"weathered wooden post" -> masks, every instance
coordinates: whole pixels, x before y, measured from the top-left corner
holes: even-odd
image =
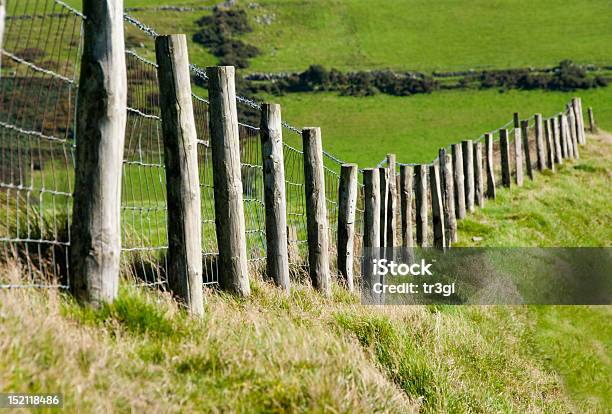
[[[541,114],[535,114],[535,135],[536,147],[537,163],[537,167],[540,172],[544,170],[546,165],[545,139],[543,128],[543,122]]]
[[[546,164],[548,169],[555,171],[554,154],[554,144],[552,134],[553,127],[551,119],[546,119],[544,123],[545,128],[546,144]]]
[[[158,36],[155,41],[158,79],[164,148],[164,158],[166,170],[166,183],[168,219],[168,282],[170,290],[184,303],[192,314],[203,315],[203,285],[200,187],[197,151],[197,135],[192,100],[187,42],[184,34],[167,36]]]
[[[6,0],[0,0],[0,50],[2,50],[3,46],[3,36],[4,32],[5,20],[6,11],[5,6]],[[2,55],[0,52],[0,78],[2,75]]]
[[[329,265],[329,239],[326,203],[322,142],[320,128],[304,128],[302,132],[304,157],[304,167],[306,202],[307,228],[309,259],[309,272],[312,284],[318,290],[327,295],[331,295],[331,283]]]
[[[560,131],[558,119],[554,116],[551,121],[552,123],[553,141],[555,150],[554,151],[554,159],[557,164],[562,164],[563,160],[560,139]]]
[[[474,155],[474,167],[475,189],[475,199],[476,203],[480,208],[484,207],[484,185],[482,151],[482,142],[475,142],[473,151]]]
[[[370,256],[370,259],[378,258],[380,254],[380,232],[381,224],[380,220],[381,216],[380,212],[381,206],[380,199],[381,195],[380,186],[380,173],[378,168],[370,168],[363,171],[364,189],[364,215],[363,256]],[[362,264],[362,294],[371,299],[373,303],[377,303],[377,297],[372,290],[373,284],[378,281],[373,272],[374,268],[372,260],[364,260]]]
[[[578,132],[577,130],[575,117],[572,105],[569,108],[569,126],[572,148],[574,159],[579,159],[578,136]]]
[[[499,130],[500,136],[501,165],[502,175],[502,185],[506,187],[511,187],[510,159],[509,149],[508,134],[508,130],[504,128]]]
[[[425,247],[428,243],[428,192],[427,177],[428,173],[426,165],[415,165],[415,182],[416,214],[416,241],[418,246]]]
[[[380,200],[381,205],[380,212],[380,242],[379,246],[383,249],[386,245],[387,237],[387,215],[388,207],[389,185],[389,178],[388,169],[385,167],[379,167],[379,171],[380,179],[379,177],[381,195]]]
[[[338,270],[340,274],[344,279],[348,290],[352,292],[354,290],[353,275],[355,223],[357,200],[357,178],[358,168],[356,164],[342,164],[341,169],[339,188],[338,217],[338,236],[337,256]]]
[[[515,113],[515,117],[514,122],[515,124],[513,132],[514,132],[514,144],[515,178],[515,182],[518,187],[523,186],[524,181],[523,168],[522,141],[522,136],[520,126],[520,120],[518,117],[518,113]]]
[[[452,144],[452,161],[454,172],[454,193],[456,217],[458,219],[462,219],[466,217],[466,206],[464,184],[463,159],[463,154],[461,144]]]
[[[562,158],[569,159],[568,142],[567,137],[566,118],[565,114],[558,114],[559,136]]]
[[[475,193],[474,188],[474,177],[473,154],[473,144],[471,140],[462,140],[463,167],[465,196],[465,207],[470,212],[474,212],[474,197]]]
[[[433,239],[433,246],[440,249],[445,249],[447,246],[445,236],[443,209],[443,204],[439,172],[439,167],[435,163],[429,166],[429,178],[431,195],[432,211]]]
[[[496,187],[495,180],[494,159],[493,138],[493,134],[487,133],[485,136],[486,158],[487,189],[486,194],[488,198],[492,199],[496,199]]]
[[[396,238],[397,238],[396,223],[397,208],[398,202],[397,191],[396,154],[387,154],[387,161],[388,193],[387,199],[386,230],[386,241],[385,246],[392,249],[398,245]]]
[[[71,234],[70,267],[72,275],[71,288],[78,300],[98,307],[104,302],[112,302],[118,293],[121,240],[120,207],[123,152],[126,121],[127,81],[125,58],[123,20],[123,0],[83,0],[83,11],[88,17],[84,21],[83,48],[79,82],[76,121],[75,181],[73,215]]]
[[[263,171],[266,236],[266,255],[267,275],[277,285],[288,293],[290,289],[288,241],[287,228],[287,214],[284,163],[281,111],[280,104],[262,104],[261,110],[260,133]]]
[[[589,107],[588,109],[589,125],[589,129],[592,134],[596,133],[598,129],[596,124],[595,121],[592,107]],[[0,32],[0,36],[1,38],[1,34]],[[1,39],[0,41],[1,43]]]
[[[369,168],[363,170],[364,188],[364,227],[363,244],[365,248],[376,248],[380,247],[380,210],[381,206],[380,201],[380,175],[377,168]]]
[[[445,237],[448,248],[453,243],[457,242],[457,226],[456,221],[454,185],[452,159],[451,155],[447,153],[446,148],[441,148],[439,152],[440,178],[442,183],[443,195],[443,201],[445,225],[445,229],[446,233]]]
[[[575,116],[575,120],[577,133],[577,139],[579,144],[585,144],[586,142],[584,126],[584,120],[581,102],[581,98],[575,96],[572,100],[572,105]]]
[[[573,147],[571,129],[569,123],[569,118],[567,114],[564,114],[563,119],[563,128],[565,132],[565,142],[567,154],[568,159],[569,158],[574,158]]]
[[[235,85],[235,70],[233,66],[207,67],[209,99],[209,125],[212,154],[216,231],[219,253],[219,283],[221,288],[242,296],[250,296],[250,287],[248,275],[243,192],[241,173],[239,139],[239,128],[237,116]]]
[[[529,179],[533,181],[534,177],[533,172],[533,167],[531,159],[531,155],[529,141],[529,121],[524,119],[521,123],[521,133],[523,144],[523,150],[525,157],[525,161],[527,172]]]
[[[402,165],[400,167],[400,184],[401,214],[401,223],[402,247],[406,248],[410,248],[414,246],[413,235],[412,203],[413,201],[413,184],[414,170],[412,166]]]

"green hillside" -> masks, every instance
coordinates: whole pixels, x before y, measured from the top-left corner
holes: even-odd
[[[206,317],[201,321],[188,317],[165,294],[124,285],[116,302],[98,311],[80,307],[67,296],[54,291],[0,290],[0,383],[3,387],[28,392],[62,392],[67,412],[285,412],[492,413],[604,413],[608,408],[612,370],[609,358],[611,346],[610,307],[488,306],[411,306],[359,307],[357,298],[335,285],[332,299],[326,299],[297,280],[289,298],[253,273],[253,296],[242,300],[219,292],[207,292]],[[495,240],[513,246],[534,246],[542,241],[533,237],[533,222],[540,223],[540,235],[555,245],[611,245],[609,230],[599,229],[601,239],[564,241],[557,239],[558,224],[574,216],[571,234],[586,234],[610,221],[609,208],[598,209],[590,201],[584,207],[584,191],[605,194],[609,189],[611,139],[588,137],[589,145],[582,148],[581,161],[566,166],[557,176],[546,178],[538,173],[536,183],[522,190],[500,191],[499,199],[477,213],[478,220],[499,231]],[[509,211],[502,212],[502,206],[524,198],[538,200],[530,209],[515,210],[512,231],[507,227]],[[462,241],[473,235],[484,236],[483,244],[492,244],[483,231],[465,221],[460,226]],[[18,281],[19,269],[11,266],[0,269],[0,278]],[[542,191],[542,183],[559,190]]]

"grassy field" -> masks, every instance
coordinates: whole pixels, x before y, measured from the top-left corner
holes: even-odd
[[[429,162],[436,156],[439,148],[469,138],[476,138],[486,132],[494,130],[510,121],[514,112],[518,111],[525,119],[538,111],[546,117],[561,111],[572,96],[582,96],[584,110],[592,105],[599,125],[612,131],[612,87],[600,89],[565,93],[534,91],[512,91],[501,93],[495,90],[477,91],[447,91],[426,95],[416,95],[408,97],[397,97],[382,95],[362,98],[342,97],[332,93],[292,94],[282,97],[269,98],[283,105],[283,117],[295,126],[316,125],[322,127],[324,148],[347,162],[356,162],[362,167],[375,166],[389,152],[396,153],[399,162]],[[297,143],[300,138],[287,132],[284,137],[289,143]]]
[[[505,307],[431,306],[361,307],[354,297],[335,286],[332,299],[325,299],[305,285],[297,282],[289,298],[253,274],[253,297],[242,301],[218,292],[208,291],[207,315],[202,321],[191,319],[164,294],[123,285],[117,302],[98,311],[79,307],[67,296],[54,291],[0,291],[0,382],[4,390],[27,392],[59,391],[65,395],[65,410],[90,412],[133,411],[180,412],[199,411],[222,412],[413,412],[430,413],[498,412],[605,413],[611,398],[609,383],[612,370],[608,354],[612,346],[611,307],[509,306]],[[604,197],[610,185],[612,138],[588,137],[589,145],[582,149],[581,160],[550,177],[538,174],[536,183],[520,190],[500,191],[499,199],[460,224],[460,238],[470,245],[471,236],[483,237],[481,244],[515,246],[552,245],[611,245],[609,200]],[[20,280],[19,268],[3,267],[2,280]],[[494,239],[473,224],[474,218],[497,231]],[[586,191],[601,195],[584,201]],[[570,228],[561,237],[558,232],[563,224]]]

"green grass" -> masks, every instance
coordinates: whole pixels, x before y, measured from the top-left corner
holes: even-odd
[[[96,310],[80,307],[73,300],[54,291],[0,291],[0,380],[2,391],[63,392],[67,411],[108,412],[118,411],[309,412],[411,412],[432,413],[499,412],[594,413],[607,412],[611,396],[609,382],[612,371],[609,356],[612,344],[611,307],[558,306],[415,306],[361,307],[353,296],[334,285],[332,299],[325,299],[304,284],[295,283],[290,298],[252,274],[253,296],[241,300],[218,292],[207,292],[206,315],[202,321],[191,318],[165,295],[124,285],[115,304]],[[611,137],[589,137],[580,161],[554,175],[536,175],[536,183],[520,190],[500,191],[499,199],[459,224],[462,241],[489,229],[498,229],[495,239],[484,237],[483,245],[529,245],[609,245],[612,240],[609,228],[610,201],[601,196],[584,201],[582,191],[605,194],[609,187]],[[2,280],[19,281],[20,269],[9,264],[0,273]],[[558,235],[560,224],[570,222],[571,230]],[[508,204],[515,220],[499,211]],[[606,203],[596,210],[592,205],[601,201]],[[536,225],[540,237],[533,234]]]
[[[399,162],[429,162],[437,156],[438,149],[466,138],[476,138],[505,124],[512,119],[512,114],[517,110],[525,119],[537,112],[549,116],[561,111],[572,96],[582,96],[584,110],[589,106],[593,107],[597,121],[603,129],[612,130],[612,87],[599,89],[567,93],[536,91],[512,91],[501,93],[496,90],[447,91],[407,97],[396,97],[383,95],[361,98],[343,97],[333,93],[289,94],[284,97],[268,97],[269,100],[281,103],[285,120],[297,126],[321,126],[324,148],[341,159],[350,162],[357,162],[362,168],[375,166],[389,152],[396,153]],[[284,138],[288,143],[299,144],[300,137],[286,131]]]

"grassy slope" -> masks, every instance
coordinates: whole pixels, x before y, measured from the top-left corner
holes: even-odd
[[[611,307],[408,307],[364,308],[337,287],[331,300],[326,300],[299,283],[287,299],[275,289],[256,279],[253,298],[239,301],[218,293],[208,295],[207,317],[201,322],[190,320],[165,296],[133,288],[122,288],[120,298],[113,306],[96,312],[79,308],[67,297],[37,292],[0,291],[0,382],[4,391],[60,391],[66,395],[66,407],[72,411],[198,411],[282,412],[295,411],[408,412],[419,407],[425,413],[450,412],[604,412],[612,396],[608,385],[612,370],[608,355],[612,344]],[[475,216],[499,230],[497,236],[506,245],[611,244],[610,229],[600,229],[587,241],[576,235],[588,233],[610,221],[609,208],[594,209],[590,198],[585,205],[576,202],[583,192],[604,193],[609,189],[612,141],[590,138],[589,150],[583,149],[581,161],[549,179],[538,174],[536,184],[523,191],[500,192],[500,198]],[[537,199],[537,205],[515,211],[512,231],[500,204],[518,202],[519,198]],[[565,242],[553,234],[568,217],[576,217]],[[482,234],[468,220],[460,223],[461,239]],[[551,223],[538,227],[542,237],[534,237],[532,221]],[[543,183],[558,190],[541,191]],[[534,219],[529,208],[543,216]]]
[[[599,125],[612,131],[612,86],[602,89],[565,93],[512,91],[500,94],[497,90],[479,91],[448,91],[408,97],[397,97],[382,95],[365,98],[342,97],[330,93],[294,94],[270,99],[283,104],[283,116],[296,126],[319,124],[322,128],[324,148],[347,162],[356,162],[363,167],[375,166],[388,152],[396,153],[400,162],[429,162],[436,156],[439,147],[458,142],[466,137],[475,138],[486,132],[502,126],[512,119],[513,112],[518,110],[525,119],[538,111],[547,117],[561,111],[572,96],[579,95],[583,98],[583,107],[593,106]],[[292,143],[297,142],[293,134],[285,134],[285,139]]]

